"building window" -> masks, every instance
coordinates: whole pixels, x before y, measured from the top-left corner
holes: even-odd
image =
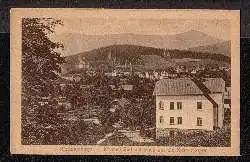
[[[159,109],[164,110],[164,105],[162,101],[160,101],[159,104]]]
[[[174,117],[170,117],[170,125],[174,125]]]
[[[177,117],[177,122],[178,124],[182,124],[182,117]]]
[[[197,102],[197,109],[200,110],[202,109],[202,102]]]
[[[174,102],[170,102],[170,110],[174,110]]]
[[[177,109],[180,110],[182,109],[182,102],[177,102]]]
[[[198,117],[197,120],[197,126],[202,126],[202,118]]]
[[[164,121],[163,116],[160,116],[160,123],[163,123]]]

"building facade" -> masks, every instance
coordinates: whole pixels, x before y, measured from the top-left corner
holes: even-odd
[[[223,126],[224,113],[223,102],[223,98],[225,86],[225,81],[219,78],[212,79],[208,79],[205,81],[199,81],[199,83],[188,78],[178,78],[176,79],[163,79],[157,82],[154,91],[155,98],[156,104],[156,138],[163,136],[169,136],[173,130],[205,130],[210,131]]]

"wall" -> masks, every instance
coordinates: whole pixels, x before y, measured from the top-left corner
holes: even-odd
[[[213,106],[211,102],[207,100],[205,96],[199,95],[193,96],[189,95],[191,96],[156,96],[156,128],[160,129],[169,128],[191,129],[213,130]],[[224,114],[223,107],[223,99],[222,94],[214,94],[210,96],[217,102],[219,106],[218,110],[219,114],[219,126],[221,127],[223,123]],[[202,119],[202,126],[197,126],[197,117],[201,117]],[[162,101],[164,104],[164,110],[160,110],[159,107],[159,101]],[[177,102],[182,102],[182,110],[177,110]],[[202,110],[197,110],[197,102],[202,102]],[[170,125],[170,117],[174,117],[175,119],[175,124],[174,125]],[[182,117],[182,124],[178,125],[177,124],[177,117]],[[174,102],[174,110],[170,110],[170,102]],[[160,124],[160,116],[163,116],[164,122]]]
[[[218,93],[216,94],[212,94],[210,95],[218,105],[218,125],[220,129],[223,125],[224,115],[224,97],[223,93]]]

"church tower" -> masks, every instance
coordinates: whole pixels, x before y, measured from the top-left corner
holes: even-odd
[[[108,58],[109,61],[112,61],[112,55],[111,51],[109,51]]]
[[[168,52],[167,51],[165,47],[163,55],[165,58],[169,58],[170,57],[170,53]]]

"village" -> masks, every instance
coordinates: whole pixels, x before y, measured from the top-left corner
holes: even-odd
[[[196,66],[187,68],[183,66],[179,66],[172,68],[158,70],[138,71],[132,64],[122,65],[113,62],[111,70],[106,70],[93,68],[90,63],[86,63],[86,61],[81,61],[75,65],[78,71],[71,73],[67,73],[45,86],[43,95],[34,99],[35,107],[43,107],[44,118],[40,117],[43,121],[41,127],[46,133],[44,140],[49,143],[83,144],[116,145],[155,145],[156,143],[162,145],[191,145],[195,146],[205,142],[199,138],[206,134],[208,140],[212,136],[220,137],[220,133],[224,133],[230,129],[230,69],[226,67],[209,65],[205,66]],[[197,82],[203,82],[209,88],[212,95],[213,92],[219,95],[218,103],[213,103],[213,100]],[[194,120],[195,126],[190,125],[191,120],[186,122],[189,111],[195,116],[200,113],[198,118]],[[206,112],[202,114],[200,109],[197,113],[189,109],[196,108],[196,104]],[[170,102],[168,95],[173,96],[180,96],[174,99],[182,102]],[[172,113],[171,109],[184,109],[182,113]],[[216,105],[217,119],[214,118],[215,110],[213,110]],[[207,105],[212,105],[211,110],[206,110]],[[162,111],[165,109],[170,109],[169,113]],[[172,131],[162,132],[163,128]],[[229,134],[224,136],[224,138],[231,138]],[[195,130],[182,132],[183,128],[187,130]],[[194,103],[190,103],[190,96]],[[198,99],[197,95],[204,96]],[[186,143],[185,141],[191,141],[191,144]],[[53,141],[55,135],[58,139]],[[164,89],[169,89],[165,93]],[[196,142],[198,138],[201,142]],[[210,85],[215,83],[214,87]],[[163,95],[167,97],[162,99]],[[186,102],[189,106],[185,106]]]

